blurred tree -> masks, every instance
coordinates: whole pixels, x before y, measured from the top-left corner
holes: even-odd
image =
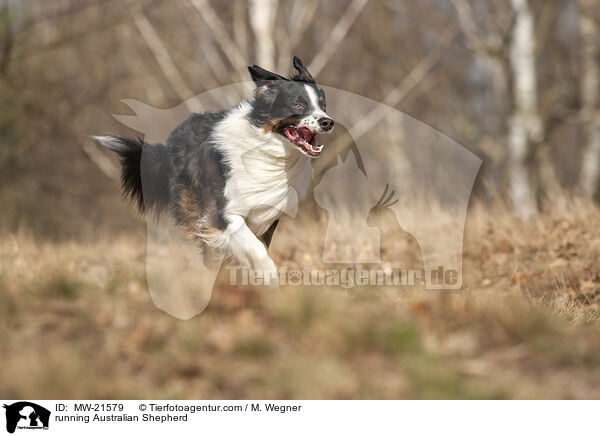
[[[600,102],[599,98],[600,72],[598,55],[600,54],[600,48],[599,29],[595,21],[594,11],[597,1],[593,0],[579,0],[580,12],[580,34],[582,46],[581,50],[582,60],[581,93],[582,107],[581,111],[585,141],[582,157],[581,190],[585,198],[591,200],[598,189],[600,181]]]
[[[531,157],[533,144],[540,141],[543,137],[543,124],[538,110],[537,91],[537,77],[535,53],[535,36],[534,17],[529,0],[511,0],[511,6],[515,15],[515,20],[511,33],[509,53],[513,99],[513,112],[509,120],[508,147],[508,167],[509,193],[514,211],[522,217],[529,218],[537,212],[535,191],[532,185],[532,179],[529,173],[527,160]]]
[[[250,23],[254,33],[256,42],[256,46],[255,50],[257,63],[267,69],[273,69],[275,66],[275,36],[274,27],[277,10],[278,0],[250,0],[248,5],[249,11]]]
[[[546,135],[551,113],[542,113],[538,93],[539,81],[537,40],[541,37],[536,25],[535,10],[547,21],[553,17],[553,6],[529,0],[513,0],[509,3],[490,0],[486,2],[470,2],[466,0],[452,0],[455,7],[465,43],[473,52],[490,77],[494,96],[498,101],[507,100],[509,112],[504,112],[502,106],[488,105],[489,115],[505,119],[506,153],[483,148],[488,156],[506,160],[507,193],[514,212],[521,217],[528,218],[537,213],[539,201],[542,195],[552,196],[562,189],[555,172]],[[482,146],[495,142],[484,139],[480,141]]]

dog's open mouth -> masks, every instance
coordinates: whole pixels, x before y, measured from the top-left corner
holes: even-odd
[[[296,145],[300,150],[302,152],[306,155],[313,158],[318,157],[323,147],[322,145],[318,145],[316,141],[316,133],[306,126],[298,127],[291,126],[285,128],[284,132],[289,141]]]

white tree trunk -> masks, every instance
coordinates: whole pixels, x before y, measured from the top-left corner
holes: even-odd
[[[598,29],[592,15],[592,7],[596,0],[580,0],[580,31],[582,46],[582,84],[581,88],[582,108],[582,113],[584,124],[585,145],[582,158],[582,165],[580,182],[582,194],[588,199],[592,199],[598,188],[600,180],[600,116],[598,112],[600,76],[600,71],[598,65],[598,56],[600,52]]]
[[[273,69],[275,66],[275,54],[274,29],[278,0],[251,0],[249,4],[249,13],[250,23],[254,33],[256,44],[255,49],[256,63],[266,69]]]
[[[542,125],[537,106],[537,86],[535,60],[535,45],[534,18],[530,7],[529,0],[510,0],[515,16],[515,22],[512,31],[509,55],[509,60],[513,82],[513,104],[514,110],[509,122],[508,149],[508,161],[509,191],[513,208],[516,214],[524,218],[529,218],[537,212],[535,190],[532,183],[527,164],[527,158],[530,154],[532,143],[541,139],[542,135]]]

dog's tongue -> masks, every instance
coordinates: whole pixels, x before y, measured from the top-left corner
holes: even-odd
[[[299,131],[299,130],[295,128],[290,127],[285,129],[285,132],[288,137],[289,140],[293,142],[299,139],[300,136]]]
[[[304,127],[287,127],[284,131],[289,140],[293,143],[300,147],[304,150],[310,153],[320,153],[320,148],[316,142],[316,135],[310,128],[302,126]]]
[[[305,127],[301,127],[297,129],[297,132],[300,137],[307,142],[309,142],[312,138],[313,134],[311,130],[309,128]]]

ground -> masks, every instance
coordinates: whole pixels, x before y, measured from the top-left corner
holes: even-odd
[[[258,399],[432,398],[600,398],[600,328],[598,298],[600,294],[600,237],[596,225],[600,219],[600,210],[572,205],[559,212],[523,222],[502,211],[472,206],[467,223],[464,250],[464,285],[461,291],[444,292],[376,287],[349,290],[293,287],[275,291],[258,288],[225,286],[214,292],[207,310],[189,321],[178,320],[157,309],[149,298],[145,277],[145,240],[137,236],[103,237],[93,241],[49,242],[24,231],[2,236],[0,266],[0,398],[94,398]]]

